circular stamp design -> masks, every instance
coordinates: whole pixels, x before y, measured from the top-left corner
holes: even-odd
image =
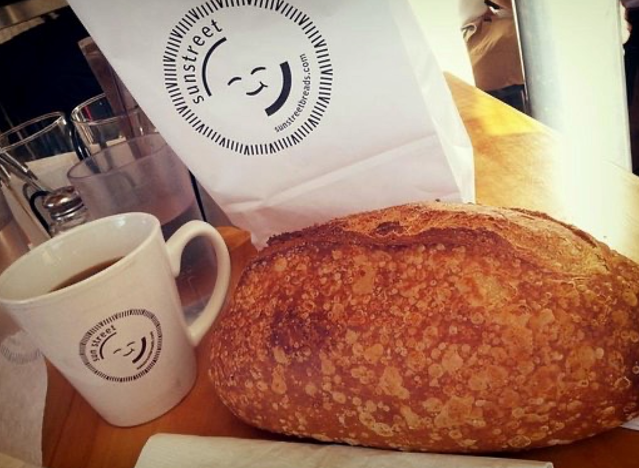
[[[317,26],[308,15],[284,0],[210,0],[186,12],[170,31],[163,57],[164,81],[167,93],[178,114],[199,134],[220,146],[240,154],[249,156],[274,154],[298,144],[310,135],[320,124],[330,102],[333,84],[333,68],[327,43]]]
[[[4,359],[12,364],[19,365],[24,365],[36,361],[41,355],[40,351],[35,347],[26,333],[22,331],[19,331],[14,334],[6,337],[0,340],[0,354]]]
[[[133,309],[117,313],[99,323],[86,332],[79,345],[79,354],[84,364],[95,374],[109,381],[120,382],[128,382],[136,380],[148,373],[158,361],[162,347],[162,332],[160,323],[154,314],[144,309]]]

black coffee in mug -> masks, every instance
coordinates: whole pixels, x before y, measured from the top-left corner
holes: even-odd
[[[122,257],[117,258],[109,260],[98,264],[88,268],[74,275],[61,283],[50,291],[51,292],[57,291],[70,286],[86,279],[104,270],[119,261]]]

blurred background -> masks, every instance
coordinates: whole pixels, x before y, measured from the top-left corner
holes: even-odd
[[[26,0],[18,2],[0,1],[0,132],[43,114],[61,110],[68,115],[76,105],[102,92],[78,45],[79,40],[86,38],[88,34],[64,0]]]

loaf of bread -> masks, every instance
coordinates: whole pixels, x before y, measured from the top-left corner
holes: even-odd
[[[583,232],[538,212],[436,203],[407,205],[349,216],[301,231],[275,237],[244,271],[230,307],[215,325],[210,374],[220,398],[233,413],[250,424],[273,432],[358,445],[442,452],[507,451],[569,443],[615,427],[639,414],[639,266]]]

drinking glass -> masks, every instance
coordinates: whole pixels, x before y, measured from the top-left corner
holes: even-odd
[[[188,170],[159,134],[155,133],[130,139],[106,148],[76,164],[68,173],[69,182],[77,189],[92,217],[99,218],[126,212],[145,212],[155,215],[161,222],[163,235],[168,239],[180,226],[191,220],[202,220]],[[209,245],[203,239],[194,239],[185,250],[183,260],[184,267],[177,281],[188,321],[194,319],[202,309],[213,289],[215,276],[210,273],[215,264],[215,257]]]
[[[71,128],[62,112],[54,112],[37,117],[19,125],[0,135],[0,152],[5,153],[19,162],[26,165],[38,178],[42,185],[51,189],[69,185],[66,175],[68,169],[78,161],[78,156],[74,149],[72,138]],[[10,182],[3,187],[3,192],[12,211],[18,223],[28,237],[30,244],[37,245],[50,237],[34,213],[29,199],[33,193],[24,190],[25,183],[19,178],[12,175]]]
[[[126,140],[156,132],[155,128],[141,108],[137,107],[119,113],[114,111],[104,93],[85,101],[71,111],[71,120],[85,149],[90,154],[94,154],[108,147],[122,142]]]
[[[92,37],[88,36],[77,43],[79,47],[100,86],[105,93],[111,108],[117,113],[137,107],[137,103],[129,91],[97,45]]]
[[[70,130],[63,112],[53,112],[35,118],[17,126],[0,135],[0,148],[19,161],[24,163],[71,152],[75,156]]]
[[[87,155],[94,154],[108,147],[136,137],[155,133],[156,129],[141,108],[137,106],[121,112],[115,112],[112,103],[105,94],[100,94],[78,105],[71,113],[71,120],[81,141]],[[201,201],[200,206],[204,213],[206,221],[214,226],[231,225],[230,220],[218,205],[196,181],[192,179],[195,192]],[[132,99],[127,92],[128,100],[129,105]]]

